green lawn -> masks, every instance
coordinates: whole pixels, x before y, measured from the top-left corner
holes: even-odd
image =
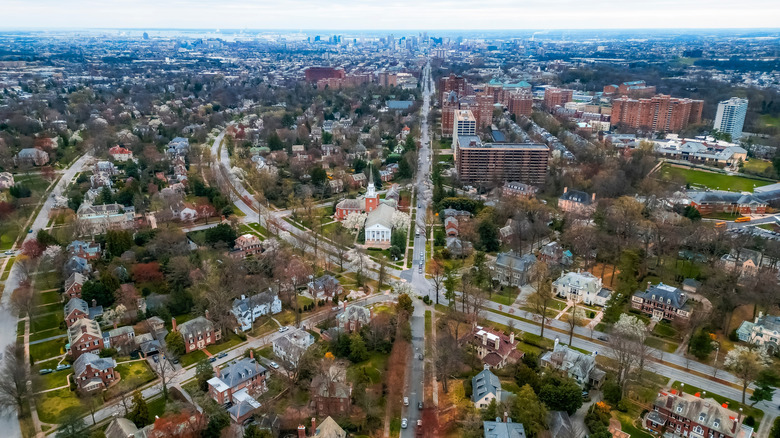
[[[32,360],[38,361],[58,356],[64,353],[64,348],[67,343],[67,337],[30,345],[30,355]]]
[[[180,362],[183,367],[187,367],[194,364],[199,362],[202,360],[207,358],[207,356],[202,350],[198,350],[184,355],[180,357]]]
[[[120,375],[122,379],[133,380],[138,382],[139,386],[158,378],[145,360],[137,360],[139,361],[128,362],[117,364],[115,369]]]
[[[10,257],[6,265],[5,270],[0,278],[0,280],[4,281],[7,280],[10,274],[12,267],[16,261],[16,257],[14,256]]]
[[[495,293],[491,295],[490,300],[495,302],[506,306],[510,306],[514,301],[516,297],[515,296],[511,296],[503,295],[496,293]]]
[[[747,191],[752,192],[754,188],[770,184],[770,181],[757,180],[736,176],[731,176],[723,174],[669,166],[664,164],[660,170],[660,174],[662,178],[669,179],[676,177],[683,179],[689,184],[703,186],[712,189],[716,189],[734,191]]]
[[[34,314],[44,314],[60,312],[62,311],[63,307],[62,303],[56,303],[49,303],[51,304],[40,305],[34,309]]]
[[[35,341],[63,334],[66,334],[66,331],[58,328],[53,329],[38,331],[30,334],[30,341]]]
[[[273,351],[273,347],[271,346],[267,346],[257,350],[258,355],[262,356],[266,358],[271,359],[274,357]]]
[[[42,422],[54,424],[59,423],[60,417],[63,411],[69,408],[80,406],[80,401],[76,394],[67,388],[36,395],[35,400],[39,418]]]
[[[298,295],[297,300],[299,308],[304,308],[304,307],[314,303],[314,300],[310,298],[304,296]]]
[[[772,162],[753,158],[743,163],[743,171],[761,175],[768,169],[772,168]]]
[[[39,293],[38,296],[39,304],[42,305],[51,304],[55,304],[55,303],[59,305],[61,302],[61,297],[58,291],[51,291],[49,292]]]
[[[376,384],[380,383],[382,379],[382,375],[385,371],[387,362],[387,356],[379,353],[374,352],[370,355],[369,359],[358,364],[350,365],[347,371],[347,375],[348,381],[355,381],[360,376],[367,378],[372,384]]]
[[[651,347],[664,351],[668,353],[672,353],[676,350],[679,345],[678,343],[673,342],[658,338],[654,337],[649,337],[645,339],[645,344]]]
[[[59,289],[63,281],[60,277],[59,273],[55,272],[48,272],[36,274],[34,278],[35,282],[35,286],[37,290],[42,291],[54,289]]]
[[[51,312],[53,313],[42,314],[35,316],[32,320],[31,331],[34,332],[58,328],[61,321],[65,321],[62,312]]]
[[[652,333],[660,337],[665,338],[673,339],[677,338],[678,333],[676,329],[668,322],[664,321],[659,321],[655,326]]]
[[[166,403],[164,398],[161,396],[150,401],[147,401],[147,405],[150,418],[153,419],[157,416],[158,417],[162,417],[165,412]]]
[[[38,371],[45,368],[54,369],[57,365],[57,361],[49,361],[42,365],[37,364],[33,369],[34,374],[33,379],[34,385],[34,389],[36,392],[68,385],[68,381],[67,376],[73,372],[71,368],[66,370],[58,371],[44,375],[39,375]]]

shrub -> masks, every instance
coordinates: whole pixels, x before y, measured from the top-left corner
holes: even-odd
[[[748,426],[753,427],[755,426],[755,418],[751,415],[749,415],[745,418],[744,423],[744,424]]]
[[[590,320],[591,319],[595,318],[596,314],[594,311],[591,311],[589,315]]]
[[[738,342],[739,340],[739,338],[737,334],[737,330],[735,329],[731,331],[728,336],[729,340],[733,342]]]

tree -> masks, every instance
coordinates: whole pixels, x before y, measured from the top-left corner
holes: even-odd
[[[29,316],[33,316],[33,311],[37,305],[39,295],[34,293],[32,287],[24,285],[22,285],[12,292],[10,304],[14,312],[20,317]]]
[[[343,265],[346,253],[348,250],[348,246],[352,244],[353,239],[343,226],[337,226],[333,232],[331,239],[334,243],[332,247],[334,248],[339,265],[340,272],[344,270],[344,266]]]
[[[431,279],[433,283],[435,292],[435,298],[436,304],[439,304],[439,295],[442,288],[445,277],[445,270],[440,261],[434,258],[430,265],[430,269]]]
[[[455,289],[457,285],[457,278],[453,269],[446,267],[445,270],[445,277],[444,281],[445,293],[445,297],[448,301],[448,306],[454,307],[455,301]]]
[[[572,346],[574,328],[578,325],[578,322],[584,318],[584,312],[582,308],[578,307],[578,301],[575,299],[571,301],[570,308],[570,312],[566,321],[569,326],[569,345]]]
[[[140,391],[135,391],[133,398],[133,408],[126,417],[140,428],[150,424],[150,416],[147,404]]]
[[[571,416],[581,407],[583,402],[581,394],[582,389],[576,382],[571,379],[563,379],[554,377],[546,379],[546,383],[543,383],[539,393],[539,398],[551,411],[565,411]]]
[[[17,343],[11,343],[6,347],[4,357],[0,369],[0,411],[8,413],[15,411],[23,412],[26,405],[29,394],[27,384],[27,365],[24,359],[24,349],[17,347]]]
[[[108,259],[121,256],[125,252],[132,248],[133,242],[132,234],[125,230],[108,230],[106,233],[106,250],[108,254]]]
[[[384,285],[387,278],[387,267],[388,261],[386,256],[382,255],[379,259],[379,263],[378,278],[377,276],[378,283],[377,288],[380,292]]]
[[[751,406],[756,406],[754,405],[761,401],[771,401],[773,397],[775,390],[780,384],[780,377],[772,368],[766,368],[760,372],[755,381],[756,388],[750,398],[752,402]]]
[[[43,253],[44,250],[46,249],[45,246],[39,243],[37,239],[29,239],[22,244],[21,253],[25,255],[34,260],[39,258]]]
[[[186,353],[186,349],[184,341],[180,333],[175,331],[171,331],[165,338],[166,343],[168,351],[171,353],[178,356],[184,355]]]
[[[207,381],[214,377],[214,370],[209,362],[205,358],[196,364],[196,379],[198,383],[199,388],[204,392],[208,390],[208,386]]]
[[[106,308],[111,306],[115,301],[114,291],[109,290],[101,281],[89,280],[82,285],[82,290],[81,294],[83,299],[89,304],[94,299],[98,305],[104,306]]]
[[[511,416],[514,422],[522,423],[528,436],[531,438],[537,437],[543,431],[547,429],[547,410],[534,392],[530,385],[524,385],[513,400],[511,408]]]
[[[414,305],[410,296],[405,293],[399,295],[396,307],[398,312],[405,315],[407,318],[412,314],[414,309]]]
[[[82,417],[81,407],[75,406],[66,409],[62,412],[60,418],[61,418],[56,437],[59,438],[84,438],[87,427]]]
[[[746,391],[748,386],[760,375],[758,374],[771,363],[766,351],[760,348],[751,348],[744,346],[737,346],[726,355],[724,362],[725,368],[741,380],[743,388],[742,393],[742,403],[745,404]]]
[[[480,249],[490,253],[498,250],[500,246],[498,228],[495,223],[494,218],[490,217],[486,217],[478,223],[477,232],[479,236],[479,245]]]
[[[614,325],[612,329],[610,341],[610,346],[612,350],[612,355],[616,362],[616,375],[617,383],[621,388],[621,393],[625,394],[627,384],[636,369],[639,368],[639,361],[644,361],[647,357],[647,351],[644,346],[644,342],[646,335],[646,328],[644,324],[640,319],[633,315],[621,314],[620,319]]]
[[[545,323],[547,319],[547,311],[553,301],[553,295],[551,283],[548,278],[547,280],[537,285],[537,290],[528,299],[529,304],[534,313],[541,319],[541,328],[540,337],[544,338]]]
[[[706,359],[711,353],[713,348],[711,339],[708,333],[703,330],[700,330],[692,336],[689,342],[689,351],[700,360]]]
[[[350,337],[350,350],[349,359],[354,363],[358,363],[364,361],[368,358],[369,354],[364,341],[359,333],[353,333]]]
[[[207,243],[213,246],[221,242],[229,247],[233,247],[238,233],[228,224],[223,223],[205,230],[205,239]]]

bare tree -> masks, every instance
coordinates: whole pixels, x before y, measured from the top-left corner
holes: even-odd
[[[383,255],[379,258],[378,277],[377,276],[378,281],[377,292],[381,291],[382,288],[386,280],[387,274],[387,266],[388,262],[387,258]]]
[[[435,293],[436,297],[436,304],[439,304],[439,294],[443,285],[445,277],[445,270],[441,263],[435,257],[430,265],[431,267],[430,269],[431,279],[434,285]]]
[[[345,256],[353,240],[352,236],[348,233],[344,227],[338,225],[335,229],[331,237],[338,261],[340,271],[344,271],[344,264]]]
[[[27,364],[24,358],[24,349],[18,348],[16,343],[12,343],[6,347],[2,365],[0,367],[0,410],[9,413],[15,411],[23,412],[29,395],[27,383],[28,377],[28,369]]]
[[[548,321],[547,312],[553,301],[553,296],[551,282],[548,280],[538,285],[537,291],[530,296],[528,300],[528,303],[533,311],[541,320],[541,326],[540,337],[544,338],[544,332],[547,319]]]
[[[21,318],[24,315],[28,316],[32,318],[34,310],[37,304],[37,294],[34,294],[31,286],[23,285],[13,291],[10,302],[11,309]]]
[[[574,298],[570,307],[570,312],[568,316],[567,323],[569,326],[569,345],[572,346],[573,337],[573,333],[575,328],[580,320],[584,317],[582,308],[578,307],[578,301]]]

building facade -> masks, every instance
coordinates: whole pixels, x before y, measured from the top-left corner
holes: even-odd
[[[659,435],[675,437],[706,438],[750,438],[753,434],[753,428],[742,424],[743,414],[729,409],[727,404],[722,405],[714,399],[702,398],[699,393],[691,394],[673,389],[669,389],[659,392],[652,408],[644,417],[644,426]]]
[[[485,184],[494,183],[499,186],[508,181],[517,181],[527,184],[540,185],[544,183],[547,177],[549,156],[550,149],[545,144],[515,144],[509,143],[497,144],[465,143],[461,140],[458,146],[457,174],[460,180],[465,183],[481,183]]]
[[[213,322],[209,320],[204,316],[200,316],[177,326],[176,318],[172,318],[172,331],[180,333],[184,341],[186,353],[202,349],[217,342],[221,339],[221,331],[214,326]]]
[[[454,159],[457,160],[458,154],[458,136],[468,135],[473,136],[477,134],[477,122],[472,112],[468,110],[455,110],[453,115],[452,142],[454,155]]]
[[[548,109],[552,109],[558,106],[564,106],[567,102],[571,102],[573,98],[573,90],[551,87],[544,90],[544,104]]]
[[[733,97],[727,100],[719,102],[713,128],[721,132],[730,134],[733,141],[735,141],[741,137],[748,106],[748,99]]]
[[[680,319],[685,320],[690,318],[692,311],[692,307],[688,301],[688,296],[681,290],[675,287],[661,283],[654,285],[648,284],[646,291],[636,291],[632,297],[631,303],[633,308],[657,320],[667,320],[672,321]]]
[[[584,272],[574,272],[562,273],[561,276],[552,283],[553,291],[558,296],[574,302],[590,305],[605,306],[607,301],[611,295],[611,291],[602,287],[602,279],[586,271]]]
[[[659,94],[650,98],[635,99],[624,96],[613,100],[611,120],[612,125],[622,125],[633,128],[652,131],[671,132],[679,131],[691,124],[701,123],[701,118],[703,106],[703,101],[684,98],[674,98],[668,95]]]

